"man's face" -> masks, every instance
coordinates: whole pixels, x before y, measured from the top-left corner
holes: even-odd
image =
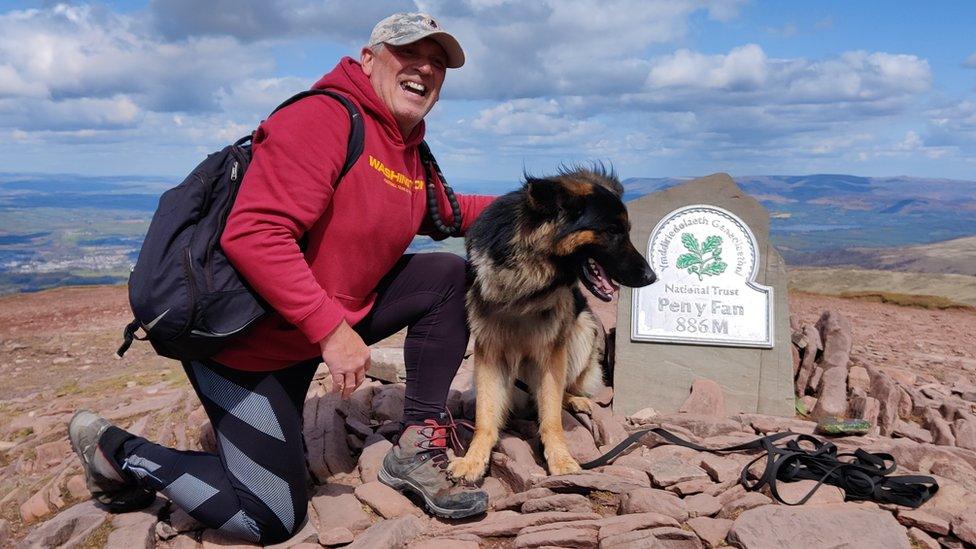
[[[363,48],[361,59],[363,69],[377,94],[387,106],[400,127],[402,135],[406,138],[430,110],[436,102],[445,77],[447,56],[442,47],[432,39],[426,38],[414,43],[401,46],[396,46],[385,44],[375,53],[369,48]]]

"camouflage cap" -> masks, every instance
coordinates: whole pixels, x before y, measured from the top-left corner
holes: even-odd
[[[425,38],[429,38],[440,44],[448,55],[447,68],[458,68],[462,66],[465,60],[463,50],[455,37],[442,29],[439,25],[430,15],[423,13],[397,13],[382,20],[375,26],[371,34],[368,46],[371,47],[381,43],[397,46],[413,43]]]

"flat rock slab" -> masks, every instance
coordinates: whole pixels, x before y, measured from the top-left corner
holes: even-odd
[[[91,500],[70,508],[35,528],[17,547],[24,549],[28,548],[71,547],[80,546],[89,535],[107,520],[107,512],[97,507]]]
[[[856,535],[858,547],[883,547],[887,549],[909,549],[910,545],[906,529],[888,512],[865,509],[856,505],[841,505],[804,508],[768,505],[744,511],[734,523],[729,533],[728,542],[744,549],[754,549],[776,547],[789,547],[794,549],[850,546],[852,537]]]
[[[412,515],[408,515],[395,519],[381,521],[368,529],[351,544],[345,547],[352,549],[372,549],[382,547],[402,547],[422,533],[425,527],[425,522],[420,518]]]
[[[599,473],[585,472],[583,473],[548,477],[537,483],[535,487],[548,488],[555,491],[573,491],[577,492],[604,491],[617,494],[625,493],[642,486],[628,482],[617,476]]]
[[[597,513],[580,513],[548,512],[532,513],[523,515],[512,511],[499,511],[501,512],[490,513],[481,521],[461,526],[452,526],[453,531],[472,534],[482,537],[497,537],[514,536],[525,527],[557,522],[568,522],[586,520],[595,520],[601,518]]]

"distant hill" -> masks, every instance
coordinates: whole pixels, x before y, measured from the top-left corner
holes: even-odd
[[[954,274],[976,276],[976,237],[965,237],[931,244],[888,248],[854,248],[822,253],[812,253],[804,256],[803,264],[812,266],[853,267],[920,273]]]
[[[881,253],[880,248],[909,248],[976,235],[976,182],[908,177],[864,177],[841,174],[814,174],[798,176],[760,175],[735,177],[737,183],[771,212],[771,238],[790,265],[845,265],[881,269],[909,269],[930,272],[973,272],[956,252],[944,252],[939,260],[912,250],[892,251],[890,257]],[[66,174],[0,173],[0,294],[66,285],[125,282],[161,193],[178,182],[177,178],[141,176],[92,177]],[[519,180],[497,181],[451,178],[451,184],[461,193],[502,194],[519,187]],[[626,201],[681,183],[688,178],[631,178],[623,180]],[[416,239],[410,251],[448,250],[463,254],[463,243],[450,240],[435,243],[425,237]]]
[[[919,268],[924,272],[970,272],[964,260],[948,271],[937,271],[938,267],[924,268],[925,259],[906,263],[903,258],[912,251],[895,253],[900,259],[881,260],[876,249],[911,247],[976,235],[976,181],[937,179],[910,177],[863,177],[841,174],[815,174],[798,176],[761,175],[733,177],[737,184],[766,207],[771,213],[771,237],[790,265],[845,265],[881,269]],[[631,199],[675,185],[685,180],[677,178],[633,178],[623,181],[627,198]]]

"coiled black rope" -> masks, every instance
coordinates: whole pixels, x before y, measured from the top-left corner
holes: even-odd
[[[420,142],[419,151],[426,177],[425,183],[429,214],[437,230],[447,236],[460,236],[462,221],[461,208],[452,189],[448,185],[441,171],[426,142]],[[450,227],[445,224],[440,214],[436,193],[436,187],[432,175],[432,171],[436,173],[443,186],[446,195],[451,207],[453,223]]]

